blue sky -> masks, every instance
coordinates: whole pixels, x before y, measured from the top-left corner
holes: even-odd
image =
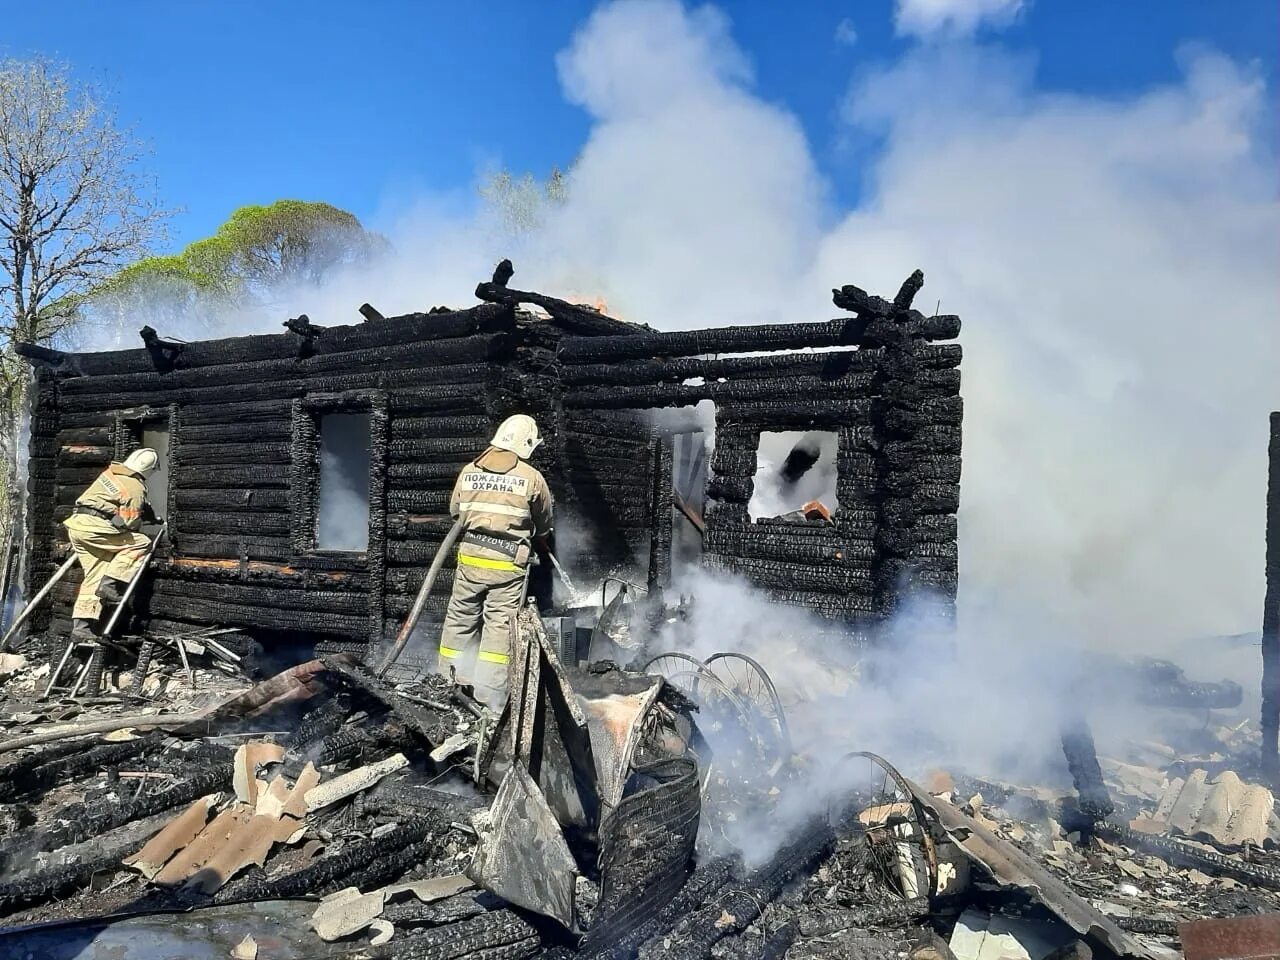
[[[290,197],[325,200],[374,221],[392,198],[426,192],[470,202],[478,170],[499,166],[541,173],[572,161],[588,135],[589,118],[562,96],[554,60],[594,8],[589,2],[522,3],[308,2],[103,3],[80,0],[56,5],[19,5],[7,11],[0,52],[18,56],[38,53],[68,61],[79,75],[109,89],[120,118],[153,146],[151,162],[165,204],[184,210],[171,224],[172,248],[207,234],[240,204]],[[1124,96],[1179,77],[1176,53],[1186,44],[1208,45],[1243,63],[1256,62],[1273,91],[1280,6],[1272,0],[1129,0],[1035,0],[1007,28],[980,30],[978,40],[1035,56],[1039,88],[1105,97]],[[864,154],[839,134],[838,112],[849,83],[866,70],[894,61],[919,41],[895,34],[893,0],[847,2],[745,2],[728,5],[733,37],[755,66],[755,90],[763,100],[785,106],[802,124],[819,168],[843,208],[857,200]],[[846,20],[857,34],[852,44],[837,39],[837,27]]]

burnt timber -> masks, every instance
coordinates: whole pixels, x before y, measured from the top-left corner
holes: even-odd
[[[1269,468],[1266,533],[1266,588],[1262,632],[1263,671],[1262,680],[1262,760],[1265,771],[1275,783],[1280,775],[1280,760],[1277,753],[1277,741],[1280,728],[1280,412],[1273,412],[1270,419]]]
[[[891,302],[846,285],[832,299],[848,315],[830,321],[659,332],[540,294],[508,289],[503,270],[478,286],[476,307],[385,317],[371,308],[364,323],[324,328],[299,317],[283,333],[169,345],[149,329],[139,350],[70,354],[40,348],[23,351],[35,366],[30,442],[27,588],[42,584],[69,549],[61,524],[77,495],[106,464],[139,444],[144,430],[168,429],[169,502],[156,505],[170,526],[140,605],[142,619],[165,627],[215,624],[373,644],[396,633],[433,553],[451,524],[446,510],[453,478],[508,413],[527,412],[537,417],[546,441],[533,458],[556,494],[557,526],[586,531],[588,543],[568,559],[586,578],[622,571],[656,589],[669,583],[674,507],[670,480],[674,431],[649,413],[710,400],[715,406],[714,450],[706,489],[704,547],[707,566],[743,575],[781,603],[806,607],[845,631],[866,632],[916,594],[939,598],[944,616],[955,600],[961,439],[960,349],[958,317],[922,315],[910,305],[924,278],[917,270]],[[748,514],[761,431],[830,430],[838,435],[838,510],[832,521],[752,520]],[[359,553],[316,550],[320,416],[361,411],[371,418],[368,549]],[[53,610],[37,616],[35,627],[66,631],[78,571],[57,587]],[[439,620],[451,587],[451,563],[436,583],[424,620]]]

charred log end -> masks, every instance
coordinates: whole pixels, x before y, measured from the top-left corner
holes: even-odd
[[[359,307],[358,311],[364,319],[365,322],[377,322],[386,320],[384,315],[370,304],[366,302]]]
[[[501,287],[506,287],[510,279],[514,274],[514,269],[511,259],[505,258],[496,265],[491,281],[495,285]]]
[[[170,372],[178,366],[178,361],[184,350],[184,344],[163,340],[153,328],[148,325],[143,327],[139,332],[144,345],[150,355],[157,372],[164,373]]]
[[[63,376],[78,376],[83,374],[76,356],[32,343],[18,342],[14,344],[14,351],[38,367]]]
[[[903,284],[894,300],[894,309],[905,312],[910,309],[916,295],[923,286],[924,282],[924,275],[920,269],[916,269]]]

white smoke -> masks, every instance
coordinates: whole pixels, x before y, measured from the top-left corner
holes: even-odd
[[[902,1],[899,29],[944,35],[853,83],[843,101],[841,135],[871,158],[857,210],[837,210],[797,117],[753,90],[749,57],[733,42],[729,17],[712,7],[689,10],[670,0],[619,0],[596,9],[557,59],[565,96],[588,111],[593,124],[569,175],[568,198],[531,234],[513,239],[454,196],[393,203],[373,225],[391,237],[397,253],[373,268],[334,277],[324,289],[281,293],[279,319],[305,311],[318,323],[350,322],[365,299],[387,313],[473,303],[472,288],[504,254],[516,261],[514,286],[564,295],[603,295],[612,313],[664,329],[830,317],[829,288],[850,282],[889,296],[917,265],[928,279],[918,306],[964,317],[965,464],[962,493],[960,623],[977,625],[1007,649],[1036,648],[1044,640],[1158,652],[1177,638],[1255,630],[1261,613],[1266,414],[1280,406],[1274,243],[1280,223],[1273,159],[1263,128],[1268,91],[1256,70],[1204,49],[1181,50],[1182,79],[1112,99],[1037,90],[1030,58],[947,38],[1021,4]]]

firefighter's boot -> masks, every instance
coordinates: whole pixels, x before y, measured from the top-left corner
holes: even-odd
[[[104,576],[97,587],[96,596],[108,604],[119,604],[122,600],[129,584],[108,576]]]

